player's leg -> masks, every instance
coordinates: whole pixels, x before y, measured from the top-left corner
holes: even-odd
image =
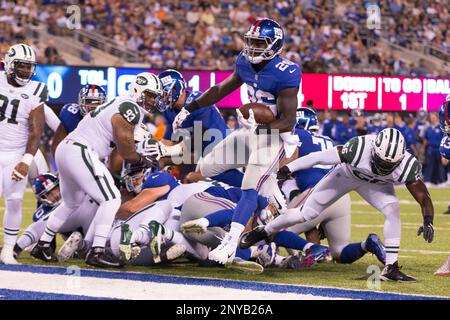
[[[22,207],[23,197],[27,181],[27,177],[26,177],[20,181],[16,181],[11,178],[12,172],[21,158],[21,154],[15,153],[10,153],[2,152],[0,165],[2,178],[2,188],[4,193],[5,203],[5,209],[3,223],[4,234],[3,239],[3,247],[0,256],[0,262],[6,264],[18,264],[14,257],[13,249],[16,242],[18,233],[19,233],[22,221]]]
[[[382,273],[381,278],[384,280],[411,282],[415,281],[415,279],[404,274],[399,270],[398,261],[398,255],[401,237],[401,232],[400,209],[398,199],[395,192],[394,186],[391,184],[375,184],[364,182],[356,190],[366,201],[381,212],[383,213],[385,219],[383,232],[384,234],[384,242],[386,250],[386,266]]]

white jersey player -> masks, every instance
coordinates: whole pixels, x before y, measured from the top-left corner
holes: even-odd
[[[50,244],[55,235],[70,215],[77,210],[81,199],[86,193],[99,204],[93,223],[95,227],[92,247],[86,258],[86,264],[102,267],[122,267],[123,263],[114,256],[107,253],[104,249],[117,211],[121,204],[121,195],[114,183],[113,177],[101,159],[108,158],[114,147],[124,160],[130,163],[146,163],[151,164],[147,158],[136,151],[134,141],[134,128],[141,123],[145,113],[162,95],[161,83],[157,77],[150,73],[145,72],[137,75],[135,79],[130,86],[130,95],[118,97],[105,104],[99,106],[82,120],[77,127],[58,145],[55,156],[56,163],[59,170],[62,199],[62,203],[49,218],[45,232],[31,253],[35,257],[48,262],[53,254]]]
[[[408,282],[416,280],[400,272],[397,260],[401,237],[400,209],[394,188],[395,184],[405,184],[407,188],[421,207],[424,221],[417,234],[422,233],[426,241],[431,242],[434,236],[433,222],[434,210],[430,196],[424,183],[420,180],[421,166],[417,159],[405,150],[405,141],[402,135],[398,130],[391,128],[383,129],[378,135],[368,135],[353,138],[343,146],[339,146],[328,150],[312,153],[289,164],[280,170],[286,174],[311,167],[318,164],[337,165],[333,170],[318,183],[314,190],[300,209],[290,209],[263,228],[256,228],[244,236],[241,241],[241,247],[247,247],[253,243],[287,227],[315,219],[338,199],[347,193],[353,190],[360,194],[364,199],[381,212],[385,216],[384,236],[386,251],[386,266],[381,275],[381,279]]]
[[[0,133],[1,137],[0,142],[0,196],[5,193],[4,243],[0,256],[0,262],[6,264],[18,264],[13,255],[13,248],[22,222],[22,202],[29,168],[38,149],[43,128],[45,124],[44,103],[47,99],[48,90],[45,84],[31,80],[36,66],[36,57],[32,48],[24,44],[17,44],[10,48],[4,59],[5,67],[5,72],[0,72]]]

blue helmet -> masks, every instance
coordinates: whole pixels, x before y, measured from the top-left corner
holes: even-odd
[[[439,112],[439,119],[441,128],[450,138],[450,99],[446,101],[442,104],[442,105]]]
[[[79,92],[78,99],[78,103],[80,107],[80,111],[82,116],[84,116],[88,113],[93,110],[98,106],[106,102],[106,92],[101,86],[97,85],[93,85],[87,84]]]
[[[315,112],[312,110],[308,108],[304,107],[298,107],[297,110],[297,119],[296,128],[304,129],[310,131],[319,129],[318,122],[318,120]]]
[[[173,108],[175,104],[179,98],[186,89],[186,82],[181,73],[177,71],[172,69],[168,69],[160,73],[158,76],[161,81],[163,88],[163,104],[160,104],[158,108],[161,112],[168,108]]]
[[[244,35],[244,48],[243,53],[247,60],[253,64],[261,63],[264,60],[268,60],[272,59],[281,52],[284,40],[284,33],[282,28],[276,21],[266,18],[255,21]]]
[[[59,185],[59,178],[55,175],[51,173],[45,173],[38,176],[34,181],[32,188],[35,195],[38,200],[48,206],[53,207],[60,205],[61,199],[54,201],[47,199],[49,192]]]

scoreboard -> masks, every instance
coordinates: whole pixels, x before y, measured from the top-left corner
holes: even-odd
[[[421,109],[432,111],[437,110],[450,92],[450,79],[406,77],[390,77],[366,75],[340,74],[303,74],[298,97],[300,105],[306,106],[306,101],[311,100],[317,109],[340,110],[391,111],[417,111]],[[95,68],[60,66],[38,66],[34,79],[47,83],[49,91],[49,104],[62,104],[76,102],[80,88],[86,84],[97,84],[105,87],[109,100],[117,95],[127,94],[128,86],[136,74],[145,71],[158,73],[162,70],[131,68],[101,67]],[[190,90],[203,91],[227,78],[232,72],[216,71],[187,71],[181,70]],[[235,91],[220,101],[217,106],[221,108],[235,108],[250,102],[245,83],[241,88]]]

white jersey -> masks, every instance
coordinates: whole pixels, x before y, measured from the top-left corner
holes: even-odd
[[[75,141],[90,147],[97,153],[100,159],[103,159],[110,155],[111,152],[115,146],[115,142],[113,137],[112,118],[114,114],[120,114],[130,123],[135,126],[142,122],[144,115],[144,111],[129,97],[121,96],[123,97],[118,97],[105,104],[99,106],[83,118],[78,125],[76,129],[69,134],[66,139]]]
[[[5,72],[0,72],[0,151],[13,151],[24,152],[27,144],[29,133],[29,116],[31,112],[47,100],[48,93],[47,86],[43,83],[32,80],[24,86],[20,87],[15,87],[9,84]]]
[[[372,183],[380,183],[403,184],[415,182],[420,179],[421,169],[421,165],[415,157],[407,151],[405,156],[399,165],[395,168],[393,172],[387,175],[381,176],[373,173],[371,164],[372,142],[376,139],[376,135],[366,135],[352,138],[344,145],[342,150],[343,162],[343,166],[357,178]]]

